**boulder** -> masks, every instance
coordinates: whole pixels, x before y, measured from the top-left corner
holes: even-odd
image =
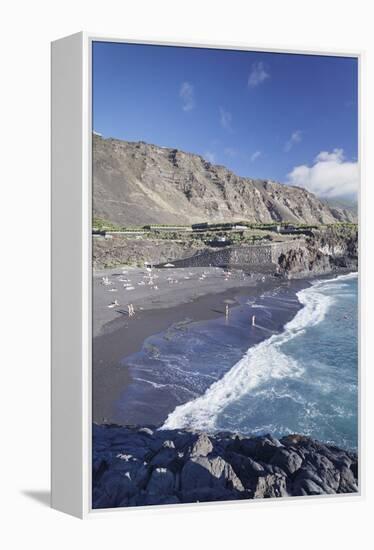
[[[174,448],[168,447],[163,447],[160,451],[153,456],[149,463],[151,466],[156,467],[168,468],[174,471],[177,471],[180,458],[177,452]]]
[[[151,437],[154,433],[154,430],[148,427],[143,427],[138,430],[138,433],[146,435]]]
[[[291,491],[294,496],[297,496],[305,493],[300,493],[301,488],[307,492],[309,487],[313,487],[313,494],[317,494],[316,486],[318,486],[318,491],[320,491],[320,494],[333,494],[337,492],[331,485],[335,485],[336,488],[339,481],[339,474],[337,474],[337,481],[334,477],[332,483],[324,477],[319,474],[313,469],[312,469],[307,466],[299,470],[296,476],[290,484],[291,488]]]
[[[321,486],[311,479],[301,478],[294,481],[292,494],[293,496],[316,495],[321,495],[326,493]]]
[[[339,491],[337,492],[344,493],[353,493],[358,491],[358,485],[351,468],[343,467],[340,472],[340,478]]]
[[[282,446],[280,442],[276,439],[271,436],[267,435],[268,436],[260,436],[260,437],[237,440],[236,445],[232,448],[235,450],[258,461],[268,462],[276,452],[278,448]]]
[[[96,457],[93,459],[92,466],[92,471],[93,481],[96,485],[99,481],[104,472],[107,470],[108,466],[107,462],[104,458]]]
[[[307,437],[299,434],[290,434],[280,439],[280,443],[286,446],[293,445],[298,445],[304,443],[310,442],[310,438]]]
[[[203,433],[199,434],[191,449],[190,454],[191,457],[206,456],[213,450],[213,445],[210,439],[207,434]]]
[[[153,495],[159,495],[164,497],[173,494],[175,487],[175,476],[171,471],[166,468],[160,467],[156,467],[153,471],[147,485],[147,490],[148,494]]]
[[[299,454],[294,451],[288,449],[283,447],[279,447],[276,451],[272,457],[270,461],[271,464],[277,466],[283,470],[286,474],[291,475],[295,473],[302,465],[303,461]]]
[[[162,445],[162,448],[175,449],[175,443],[171,440],[165,440]]]
[[[214,488],[221,487],[240,492],[245,490],[242,484],[231,465],[226,462],[221,456],[211,458],[205,457],[194,457],[187,461],[183,467],[181,474],[181,488],[183,492],[204,487],[209,487]]]
[[[116,471],[108,471],[102,476],[101,485],[103,492],[103,496],[102,501],[106,500],[106,506],[109,507],[118,506],[124,499],[134,495],[139,491],[137,486],[129,474]]]
[[[279,474],[269,474],[264,476],[259,477],[254,481],[252,489],[253,493],[253,498],[271,498],[288,496],[287,487],[286,477]]]
[[[263,465],[257,462],[249,457],[231,451],[226,454],[226,458],[233,468],[236,474],[241,481],[244,487],[252,487],[253,479],[266,474],[265,469]]]
[[[147,482],[149,475],[149,470],[146,464],[143,462],[130,455],[118,455],[112,463],[111,462],[110,471],[117,471],[126,476],[134,482],[139,488],[143,488]]]

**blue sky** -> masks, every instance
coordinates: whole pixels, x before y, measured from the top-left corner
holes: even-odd
[[[357,145],[357,59],[351,58],[269,53],[95,42],[93,46],[93,129],[104,136],[133,141],[139,140],[200,154],[212,162],[225,165],[239,175],[273,180],[301,185],[323,197],[354,196],[358,183]]]

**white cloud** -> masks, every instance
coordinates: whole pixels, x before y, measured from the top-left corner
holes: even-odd
[[[343,162],[344,160],[344,153],[343,149],[341,149],[335,148],[331,153],[324,151],[320,152],[315,158],[314,162]]]
[[[181,98],[182,102],[182,108],[184,111],[188,111],[192,110],[195,106],[195,94],[194,87],[190,82],[184,81],[181,85],[179,93],[179,97]]]
[[[253,88],[257,86],[263,82],[267,79],[270,78],[270,75],[266,70],[263,62],[257,62],[252,65],[252,67],[251,71],[248,77],[248,84],[249,88]]]
[[[215,153],[208,151],[203,154],[204,158],[209,162],[213,164],[216,163],[216,157]]]
[[[302,140],[302,134],[301,130],[295,130],[291,135],[289,139],[290,140],[287,140],[284,146],[284,150],[285,152],[289,152],[295,144],[300,143]]]
[[[232,115],[228,110],[227,112],[224,108],[220,107],[219,109],[220,115],[220,122],[222,127],[228,131],[232,131]]]
[[[288,175],[288,183],[292,185],[303,187],[319,196],[323,198],[350,197],[355,197],[358,191],[359,181],[359,166],[357,162],[345,161],[343,149],[335,149],[331,152],[321,151],[315,158],[312,166],[304,165],[296,166]]]
[[[261,155],[261,151],[256,151],[251,155],[250,159],[252,163],[253,162],[257,160]]]
[[[238,154],[237,150],[233,148],[229,147],[226,147],[224,150],[225,155],[226,155],[233,158],[234,156],[235,158]]]

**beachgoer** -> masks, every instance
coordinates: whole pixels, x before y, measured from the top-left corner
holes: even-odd
[[[226,321],[229,317],[229,308],[228,304],[226,304],[225,309],[225,313]]]
[[[256,326],[255,325],[256,318],[255,315],[252,315],[251,322],[252,326]]]

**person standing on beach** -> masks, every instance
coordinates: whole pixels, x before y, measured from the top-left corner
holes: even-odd
[[[225,309],[225,317],[227,321],[229,317],[229,306],[230,305],[226,304]]]

